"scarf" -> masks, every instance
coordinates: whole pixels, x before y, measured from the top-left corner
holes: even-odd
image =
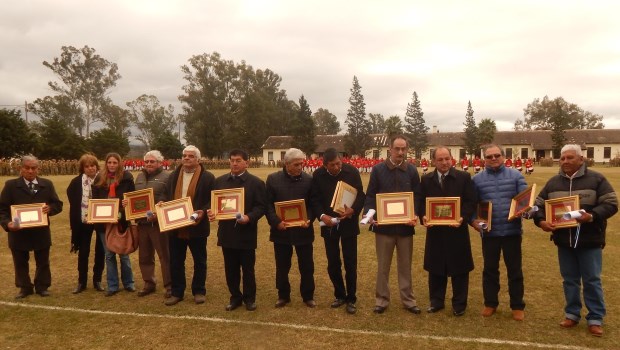
[[[191,179],[187,192],[187,196],[191,199],[195,198],[194,197],[198,181],[202,173],[202,166],[198,166]],[[178,176],[173,199],[178,199],[182,198],[183,180],[183,170],[181,169]],[[178,238],[188,240],[189,238],[189,231],[186,226],[182,228],[178,229]]]
[[[112,182],[109,185],[108,199],[109,198],[116,198],[116,187],[118,184],[119,183],[115,181],[115,173],[108,173],[108,182]]]

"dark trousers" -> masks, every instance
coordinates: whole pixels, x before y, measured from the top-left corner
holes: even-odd
[[[246,304],[255,302],[256,298],[255,264],[256,258],[255,249],[242,249],[226,248],[222,247],[225,269],[226,280],[230,295],[230,303],[238,303],[245,302]],[[241,278],[241,271],[243,274],[243,294],[240,288]]]
[[[327,268],[330,279],[334,287],[334,296],[338,299],[343,299],[350,303],[356,303],[357,265],[357,235],[349,237],[324,237],[325,248],[328,264]],[[340,255],[340,243],[342,246],[342,258],[344,263],[346,286],[342,276],[342,263]]]
[[[180,239],[174,235],[170,235],[169,245],[170,253],[170,266],[172,283],[171,294],[176,297],[183,298],[186,287],[185,264],[187,248],[189,248],[193,258],[194,268],[192,282],[192,295],[198,294],[202,295],[206,295],[207,259],[207,252],[206,248],[207,242],[207,237],[198,237],[186,239]]]
[[[458,312],[466,309],[468,296],[469,273],[465,273],[457,275],[450,276],[452,285],[452,306],[453,310]],[[448,275],[439,275],[430,273],[428,278],[430,305],[436,308],[443,308],[445,305],[445,296],[447,287]]]
[[[298,245],[294,246],[288,244],[280,244],[274,242],[274,248],[276,268],[276,287],[278,290],[278,295],[279,299],[283,299],[290,300],[291,289],[288,275],[292,265],[292,256],[294,247],[297,257],[301,280],[300,281],[300,291],[303,301],[314,300],[315,283],[313,275],[314,273],[313,248],[312,243],[303,245]]]
[[[78,230],[77,234],[79,238],[78,263],[78,282],[85,286],[87,285],[88,275],[88,265],[91,247],[91,242],[94,230],[94,225],[90,224],[80,224],[77,230]],[[102,278],[102,274],[105,266],[105,254],[103,245],[100,239],[95,239],[95,248],[93,272],[93,282],[101,282]]]
[[[510,307],[514,310],[524,310],[525,304],[523,299],[524,293],[524,282],[522,268],[522,253],[521,249],[522,235],[513,235],[515,236],[495,237],[486,237],[482,239],[482,248],[484,261],[483,280],[483,293],[485,306],[492,307],[496,307],[499,305],[498,294],[500,289],[499,278],[500,280],[499,265],[500,257],[503,251],[503,256],[507,271],[508,281],[508,287],[510,299]]]
[[[50,247],[39,250],[34,250],[34,255],[36,266],[35,275],[33,284],[30,278],[29,271],[29,264],[30,252],[11,249],[15,271],[15,283],[18,288],[27,291],[32,291],[34,287],[37,293],[47,290],[51,284],[51,274],[49,258]]]

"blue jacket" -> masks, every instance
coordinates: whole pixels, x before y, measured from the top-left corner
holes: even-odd
[[[475,175],[473,179],[479,202],[492,201],[492,214],[491,231],[484,236],[491,237],[522,235],[522,224],[521,219],[508,220],[512,198],[519,193],[528,188],[527,184],[523,176],[517,169],[506,168],[503,164],[497,169],[488,167],[483,171]]]

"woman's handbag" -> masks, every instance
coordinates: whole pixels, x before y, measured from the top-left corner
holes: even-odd
[[[129,254],[137,250],[138,246],[138,233],[137,226],[129,224],[125,226],[127,227],[123,233],[121,230],[124,225],[118,224],[106,224],[105,239],[106,246],[109,251],[119,254]]]

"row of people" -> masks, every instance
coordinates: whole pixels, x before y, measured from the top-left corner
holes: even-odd
[[[159,152],[151,151],[145,155],[145,169],[134,183],[129,172],[122,170],[120,156],[112,153],[105,158],[106,170],[95,177],[97,162],[80,161],[82,174],[73,186],[83,191],[69,196],[71,208],[80,208],[78,227],[86,226],[81,234],[72,233],[72,245],[81,255],[78,265],[79,274],[77,292],[85,289],[90,238],[94,229],[101,238],[101,229],[84,223],[84,206],[88,198],[122,198],[122,193],[139,188],[153,187],[158,201],[190,197],[198,217],[194,225],[162,235],[152,218],[139,220],[140,243],[139,258],[144,284],[139,296],[155,292],[154,251],[159,255],[162,270],[167,306],[183,301],[185,292],[185,260],[188,247],[194,259],[194,270],[191,289],[196,304],[205,303],[206,244],[210,223],[216,219],[210,207],[211,190],[243,187],[245,191],[243,216],[218,222],[218,244],[222,249],[230,301],[225,310],[231,311],[244,304],[247,310],[256,310],[256,285],[254,271],[258,219],[265,215],[270,226],[270,239],[274,244],[278,298],[275,307],[283,307],[291,301],[289,278],[293,248],[297,252],[301,281],[300,291],[305,305],[314,308],[313,218],[320,221],[328,263],[328,273],[334,288],[333,308],[345,305],[348,313],[356,313],[357,251],[358,220],[361,211],[377,210],[377,193],[414,192],[416,215],[408,223],[387,225],[370,224],[375,235],[377,270],[374,314],[385,313],[391,301],[388,280],[393,253],[396,249],[400,300],[405,309],[414,314],[421,312],[413,292],[411,273],[414,228],[420,220],[427,230],[424,263],[428,276],[430,303],[427,312],[434,313],[444,309],[447,280],[452,279],[452,309],[455,316],[464,315],[467,306],[469,274],[474,268],[467,224],[477,229],[483,223],[474,213],[478,201],[493,201],[492,229],[482,234],[484,317],[492,317],[499,305],[499,259],[503,254],[508,276],[508,286],[513,319],[523,321],[525,309],[521,246],[522,220],[507,220],[511,199],[528,186],[521,173],[505,166],[503,149],[496,144],[484,147],[485,170],[472,178],[469,173],[454,169],[449,148],[439,146],[434,154],[436,169],[420,178],[414,165],[405,160],[409,145],[403,136],[391,139],[389,159],[374,166],[365,195],[359,173],[332,149],[325,151],[323,166],[310,175],[302,171],[305,155],[300,150],[290,149],[286,152],[284,169],[268,176],[266,183],[247,171],[248,155],[239,149],[229,152],[230,173],[216,178],[199,164],[200,150],[190,145],[183,150],[183,164],[165,179]],[[560,174],[550,179],[537,198],[540,209],[534,218],[536,224],[549,233],[557,246],[566,297],[565,317],[560,326],[569,328],[577,325],[581,316],[581,279],[588,313],[586,317],[591,335],[601,336],[605,307],[600,277],[606,220],[618,211],[617,195],[605,177],[586,168],[579,145],[567,145],[561,151]],[[44,297],[51,282],[49,267],[49,227],[27,229],[34,234],[15,234],[20,229],[10,218],[10,205],[45,201],[44,214],[55,215],[63,209],[50,181],[37,176],[38,161],[33,157],[25,157],[20,178],[7,181],[0,198],[0,221],[9,234],[9,244],[14,258],[18,299],[36,292]],[[581,240],[573,245],[574,229],[557,227],[545,220],[544,201],[566,191],[582,195]],[[458,222],[450,227],[429,224],[424,202],[429,197],[460,197],[461,210]],[[309,222],[300,227],[288,228],[276,214],[274,202],[303,198],[307,204]],[[356,201],[340,215],[329,206],[338,181],[344,181],[357,189]],[[115,254],[108,251],[101,239],[107,268],[107,295],[114,295],[120,289]],[[125,290],[135,290],[128,257],[121,256],[121,279]],[[28,253],[34,249],[37,269],[33,285],[28,274]],[[101,290],[101,253],[95,258],[94,287]]]

